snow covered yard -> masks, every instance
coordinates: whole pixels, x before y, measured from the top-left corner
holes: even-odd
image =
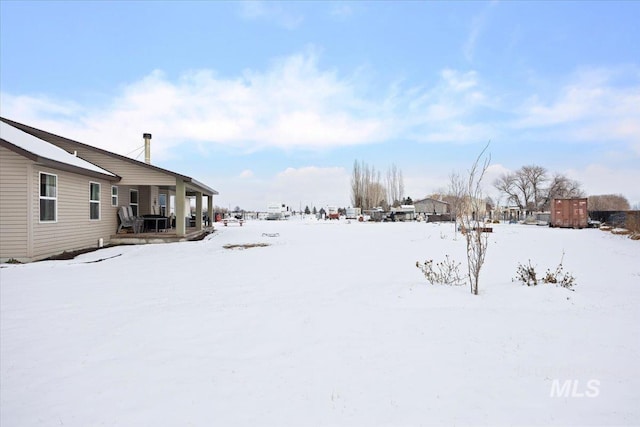
[[[478,296],[471,295],[468,287],[430,286],[414,263],[430,258],[439,261],[447,254],[465,265],[465,243],[460,235],[454,240],[453,224],[312,222],[293,219],[284,222],[250,221],[242,227],[224,227],[201,242],[107,248],[71,260],[4,266],[1,270],[0,425],[248,425],[324,425],[559,424],[623,425],[640,424],[640,243],[597,230],[564,230],[522,225],[494,225]],[[575,292],[551,285],[528,287],[512,282],[518,264],[530,259],[540,275],[557,265],[564,251],[564,268],[577,278]],[[267,243],[262,247],[224,249],[225,245]]]

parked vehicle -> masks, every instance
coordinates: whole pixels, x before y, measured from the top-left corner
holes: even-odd
[[[330,206],[327,208],[328,212],[328,219],[330,220],[337,219],[335,220],[339,219],[339,211],[337,207],[335,206]]]
[[[539,226],[549,226],[550,222],[551,214],[546,212],[541,212],[543,213],[537,213],[536,216],[536,224]]]
[[[391,208],[391,212],[390,217],[391,221],[411,221],[415,220],[416,216],[416,211],[414,205],[402,205],[398,207]]]
[[[351,208],[351,207],[346,209],[346,218],[349,219],[358,219],[361,215],[361,209],[359,208]]]
[[[272,204],[268,206],[267,211],[267,220],[280,220],[285,218],[284,211],[285,213],[286,209],[284,205],[280,204]]]

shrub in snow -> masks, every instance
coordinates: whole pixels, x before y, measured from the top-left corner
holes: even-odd
[[[629,235],[633,233],[629,230],[622,228],[615,228],[611,230],[611,233],[615,235]]]
[[[534,286],[538,284],[538,281],[534,266],[531,265],[531,261],[529,259],[527,264],[525,265],[518,263],[517,271],[516,272],[516,277],[511,281],[518,281],[529,286]]]
[[[460,277],[459,270],[460,264],[450,259],[448,255],[445,255],[445,260],[434,265],[433,260],[426,260],[424,263],[416,262],[416,267],[420,269],[431,284],[459,285],[463,285],[464,280]]]
[[[570,290],[573,291],[573,286],[576,285],[574,276],[567,272],[564,272],[563,267],[562,260],[553,273],[548,269],[543,279],[544,283],[552,283]]]
[[[543,278],[541,279],[543,283],[552,284],[574,291],[573,286],[576,286],[575,277],[571,274],[564,271],[563,262],[564,252],[559,264],[553,272],[548,268]],[[536,286],[539,281],[534,267],[529,260],[528,264],[524,265],[519,263],[516,272],[516,277],[511,281],[518,281],[529,286]]]
[[[625,224],[625,228],[632,232],[631,233],[630,238],[636,240],[640,239],[640,212],[636,210],[635,212],[628,212],[626,218]]]

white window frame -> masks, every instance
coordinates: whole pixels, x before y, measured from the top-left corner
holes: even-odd
[[[134,216],[138,216],[139,214],[139,194],[138,189],[130,189],[129,205],[131,205]],[[136,203],[131,202],[131,195],[136,192]],[[135,206],[135,211],[133,208]]]
[[[99,221],[101,218],[101,184],[97,182],[90,181],[89,184],[89,217],[90,221]],[[98,208],[98,217],[96,218],[92,218],[91,215],[91,208],[92,204],[97,204]],[[98,189],[98,199],[93,201],[92,196],[92,187],[93,185],[97,185]]]
[[[39,216],[39,223],[57,223],[58,213],[58,182],[59,182],[57,174],[50,173],[46,172],[39,172],[38,188],[39,200],[38,206]],[[55,196],[42,196],[42,187],[41,189],[42,181],[42,175],[46,175],[55,177]],[[42,214],[40,202],[42,200],[53,200],[55,203],[54,216],[54,220],[42,220]]]
[[[111,206],[114,207],[118,207],[118,186],[111,186]],[[114,191],[115,189],[115,193],[114,195]]]

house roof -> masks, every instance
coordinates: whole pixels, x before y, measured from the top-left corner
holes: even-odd
[[[5,147],[26,157],[38,162],[46,165],[91,175],[100,175],[115,182],[121,179],[118,176],[85,160],[71,154],[53,144],[38,138],[22,130],[0,120],[0,139]]]
[[[420,200],[414,201],[414,205],[417,203],[426,202],[428,201],[433,202],[445,204],[449,204],[448,202],[431,198],[425,198]]]
[[[207,194],[216,195],[220,193],[191,177],[149,164],[96,147],[73,140],[57,135],[1,117],[0,122],[4,122],[29,134],[35,137],[55,144],[55,140],[61,140],[69,144],[78,146],[79,148],[91,150],[124,161],[134,164],[139,167],[145,168],[170,175],[180,179],[189,184],[190,186]]]

